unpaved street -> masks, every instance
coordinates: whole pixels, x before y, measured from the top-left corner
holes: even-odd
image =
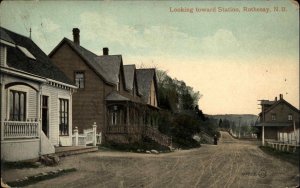
[[[115,152],[99,152],[67,157],[62,159],[61,164],[57,168],[75,167],[79,171],[41,182],[27,187],[76,187],[80,188],[87,187],[151,187],[155,188],[160,187],[250,187],[295,187],[298,183],[298,168],[288,163],[272,157],[262,152],[253,142],[247,141],[238,141],[231,138],[228,134],[223,132],[219,145],[204,145],[199,149],[176,151],[172,153],[158,155]]]

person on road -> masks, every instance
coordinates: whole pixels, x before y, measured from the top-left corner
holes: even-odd
[[[216,134],[214,136],[214,145],[217,145],[218,138]]]

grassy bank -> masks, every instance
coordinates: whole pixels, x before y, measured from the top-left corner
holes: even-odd
[[[286,161],[294,165],[295,165],[299,166],[299,149],[296,150],[296,152],[292,152],[280,151],[276,150],[273,148],[266,146],[259,146],[260,149],[266,153],[275,157],[281,160]]]

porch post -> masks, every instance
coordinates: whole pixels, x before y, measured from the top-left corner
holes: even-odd
[[[127,119],[127,126],[129,126],[130,122],[129,117],[130,119],[129,112],[129,108],[130,110],[129,105],[129,103],[127,101],[127,113],[126,111]]]
[[[75,146],[78,146],[78,135],[79,137],[78,132],[78,127],[75,127],[74,131],[75,139]]]
[[[262,146],[266,145],[265,144],[264,131],[264,125],[262,125]]]
[[[94,122],[93,127],[93,146],[96,146],[97,142],[96,130],[97,128],[96,122]]]
[[[41,136],[42,131],[41,120],[41,116],[40,118],[41,111],[40,113],[41,109],[40,107],[41,105],[41,96],[42,84],[41,86],[40,84],[39,89],[37,93],[37,114],[36,112],[38,127],[39,132],[38,130],[39,142],[39,155],[41,155],[42,149],[42,145],[41,141],[42,143]]]
[[[1,107],[0,105],[1,111],[1,115],[0,113],[1,117],[1,140],[4,140],[4,119],[5,121],[4,113],[4,109],[5,111],[4,107],[5,99],[4,95],[5,97],[4,93],[5,91],[4,84],[4,80],[2,75],[0,79],[1,79]]]

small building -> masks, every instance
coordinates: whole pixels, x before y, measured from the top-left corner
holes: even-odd
[[[33,159],[37,158],[41,155],[50,154],[55,152],[54,146],[72,146],[72,95],[76,86],[54,65],[50,59],[31,39],[1,27],[0,32],[1,68],[0,66],[1,106],[1,160],[10,161],[17,161]]]
[[[136,69],[135,65],[123,65],[123,60],[122,55],[109,55],[109,48],[103,48],[103,55],[97,55],[80,45],[80,32],[78,28],[73,28],[73,41],[65,38],[53,49],[49,56],[56,65],[58,67],[78,86],[78,90],[73,94],[73,125],[77,127],[80,132],[89,126],[94,122],[97,122],[97,131],[102,133],[104,141],[111,141],[119,143],[126,143],[135,142],[140,141],[146,126],[150,129],[156,126],[158,117],[157,116],[158,107],[157,102],[157,86],[156,82],[155,69],[143,70]],[[141,70],[142,75],[138,74]]]
[[[259,114],[259,121],[255,126],[259,129],[258,138],[262,139],[262,126],[264,126],[264,139],[271,139],[279,141],[290,142],[295,142],[299,143],[299,110],[284,99],[282,94],[279,95],[279,101],[276,96],[274,101],[265,100],[261,100],[261,108],[262,110]]]

